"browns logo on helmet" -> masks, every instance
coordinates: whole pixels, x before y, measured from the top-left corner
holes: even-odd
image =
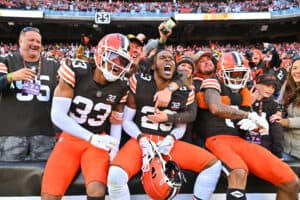
[[[149,166],[149,170],[143,172],[142,179],[143,186],[145,191],[147,195],[156,200],[171,200],[179,193],[182,183],[186,180],[183,174],[175,162],[170,160],[169,161],[165,161],[157,150],[154,157],[150,161]]]
[[[129,51],[129,46],[130,42],[127,37],[119,33],[113,33],[105,36],[100,40],[96,48],[94,57],[96,66],[102,71],[105,78],[109,81],[115,81],[118,79],[123,77],[129,70],[132,63],[131,62]]]
[[[246,84],[250,77],[250,69],[247,61],[242,55],[238,53],[233,51],[233,52],[223,54],[219,60],[217,66],[217,74],[221,81],[234,92],[238,92],[240,89],[244,88]]]

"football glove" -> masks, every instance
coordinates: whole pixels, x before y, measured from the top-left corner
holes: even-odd
[[[147,137],[142,136],[139,140],[139,144],[141,148],[142,152],[142,171],[145,172],[150,170],[149,164],[151,159],[154,157],[154,152],[153,147],[150,141]]]
[[[265,114],[261,116],[259,116],[256,112],[252,112],[248,114],[248,119],[249,119],[255,123],[258,127],[260,129],[265,129],[265,132],[268,132],[269,130],[269,124],[267,120],[266,121],[266,116]]]
[[[119,141],[113,137],[108,135],[101,135],[95,134],[91,136],[90,143],[94,146],[98,148],[105,149],[103,150],[109,151],[114,149],[118,149]]]
[[[169,154],[172,149],[174,145],[174,141],[175,141],[174,137],[170,135],[167,135],[165,138],[157,143],[158,147],[158,152],[160,152],[160,153],[165,155],[169,155]]]
[[[237,124],[238,125],[240,129],[247,131],[249,130],[250,131],[257,129],[258,127],[252,120],[248,119],[244,119],[240,120]]]

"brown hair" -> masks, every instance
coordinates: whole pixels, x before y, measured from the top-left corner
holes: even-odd
[[[293,78],[291,74],[292,69],[290,69],[288,74],[286,87],[285,90],[283,98],[284,98],[285,105],[286,107],[293,102],[294,106],[300,106],[300,86],[296,84],[296,83]],[[300,55],[293,57],[292,67],[297,60],[300,60]]]

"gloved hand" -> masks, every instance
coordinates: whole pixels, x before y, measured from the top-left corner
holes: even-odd
[[[139,144],[142,150],[142,171],[145,172],[150,170],[149,165],[150,160],[154,157],[154,152],[153,147],[150,141],[147,137],[143,136],[139,139]]]
[[[169,154],[172,149],[174,145],[174,141],[175,141],[174,137],[170,135],[167,135],[165,138],[157,143],[158,145],[158,151],[163,154],[165,155],[169,155]]]
[[[269,132],[269,124],[266,118],[266,114],[264,112],[262,116],[259,116],[256,112],[252,112],[248,114],[248,119],[249,119],[255,123],[258,127],[260,129],[265,130],[262,132],[267,133]]]
[[[109,151],[114,149],[118,149],[119,141],[113,137],[108,135],[101,135],[95,134],[91,137],[90,142],[91,144],[98,148],[105,149],[103,150]]]
[[[248,119],[244,119],[240,120],[237,124],[238,125],[240,129],[247,131],[249,130],[250,131],[257,129],[258,127],[252,120]]]

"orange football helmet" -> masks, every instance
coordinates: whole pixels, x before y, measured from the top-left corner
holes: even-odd
[[[150,161],[149,166],[149,170],[143,172],[142,179],[143,186],[145,191],[147,195],[156,200],[170,200],[174,198],[179,192],[182,184],[185,179],[183,174],[177,165],[174,161],[165,161],[162,157],[160,153],[156,151],[155,155]]]
[[[130,43],[127,37],[119,33],[113,33],[105,36],[100,40],[96,48],[94,58],[96,66],[102,71],[105,78],[109,81],[115,81],[118,79],[123,77],[129,70],[132,63],[131,62],[129,51]]]
[[[220,58],[217,65],[217,74],[220,79],[224,83],[226,87],[229,87],[232,91],[236,92],[245,87],[245,86],[247,82],[250,78],[250,69],[247,61],[242,55],[237,52],[232,52],[223,54]]]

